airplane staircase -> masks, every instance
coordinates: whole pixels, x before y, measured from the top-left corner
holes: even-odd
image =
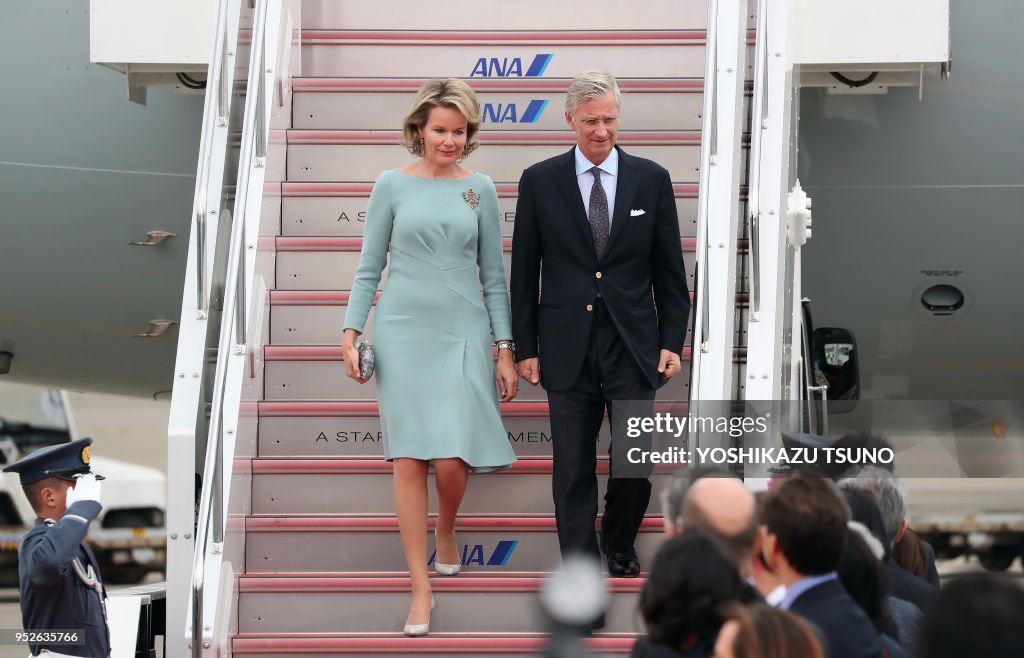
[[[431,578],[437,603],[428,638],[406,638],[401,633],[410,597],[391,493],[391,466],[384,460],[374,381],[360,385],[345,377],[340,333],[362,241],[363,217],[378,172],[412,161],[400,144],[401,121],[422,81],[439,76],[463,77],[478,91],[484,110],[480,147],[465,165],[489,174],[497,186],[508,263],[519,173],[533,162],[567,151],[575,142],[563,119],[563,98],[570,77],[587,68],[605,68],[617,75],[624,95],[618,143],[629,153],[656,160],[670,171],[677,203],[689,289],[700,291],[693,280],[708,221],[698,216],[699,172],[710,148],[703,142],[708,11],[703,1],[653,0],[628,13],[608,0],[588,4],[586,10],[534,0],[486,9],[465,0],[426,5],[405,0],[385,4],[306,0],[279,19],[287,75],[268,73],[265,98],[278,100],[269,115],[253,119],[270,130],[266,146],[249,162],[243,133],[238,168],[259,167],[260,177],[236,188],[236,217],[251,225],[227,271],[225,299],[235,297],[235,323],[223,319],[220,359],[238,359],[237,374],[227,365],[211,406],[211,432],[223,431],[223,455],[208,457],[208,474],[221,479],[202,504],[225,494],[224,535],[201,543],[207,561],[198,598],[208,640],[192,654],[373,656],[454,655],[520,656],[540,652],[546,640],[536,592],[559,558],[550,489],[551,454],[547,404],[543,390],[522,384],[518,398],[500,409],[519,462],[501,473],[471,476],[457,528],[464,568],[460,576]],[[642,625],[636,606],[643,579],[611,579],[607,627],[588,642],[600,654],[627,655]],[[658,470],[653,477],[655,495],[636,542],[642,564],[648,568],[662,539],[657,497],[672,472]],[[660,404],[686,403],[690,398],[691,339],[687,336],[683,371],[657,392]],[[741,60],[739,95],[722,98],[748,116],[750,63]],[[742,279],[746,240],[734,240],[730,272],[717,275]],[[737,333],[745,321],[746,295],[741,282],[730,299]],[[725,337],[735,381],[742,381],[745,353]],[[745,49],[751,17],[741,13],[735,31]],[[261,26],[259,16],[273,0],[254,3],[253,44]],[[745,158],[745,146],[737,128],[732,159]],[[599,455],[607,452],[608,429],[599,436]],[[740,203],[738,183],[730,203]]]

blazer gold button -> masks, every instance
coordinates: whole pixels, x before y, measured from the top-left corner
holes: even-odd
[[[598,279],[602,278],[602,274],[599,270],[599,272],[596,272],[596,278]]]
[[[593,310],[593,306],[589,304],[586,306],[586,310],[589,312]]]

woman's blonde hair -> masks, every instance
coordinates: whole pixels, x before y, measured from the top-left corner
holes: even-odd
[[[447,107],[458,111],[467,119],[467,139],[462,155],[463,159],[478,147],[477,135],[479,128],[481,115],[479,102],[473,89],[464,81],[453,78],[429,80],[420,90],[403,124],[403,145],[414,155],[423,157],[424,149],[418,130],[426,124],[430,111],[437,107]]]

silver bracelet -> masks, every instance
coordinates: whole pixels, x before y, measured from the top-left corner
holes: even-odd
[[[498,350],[503,350],[501,349],[509,350],[514,353],[516,349],[514,341],[505,339],[495,341],[495,345]]]

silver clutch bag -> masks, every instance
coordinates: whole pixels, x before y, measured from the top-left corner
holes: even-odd
[[[362,340],[356,346],[359,358],[358,362],[359,366],[360,377],[364,379],[368,379],[373,375],[375,364],[375,355],[372,343]]]

